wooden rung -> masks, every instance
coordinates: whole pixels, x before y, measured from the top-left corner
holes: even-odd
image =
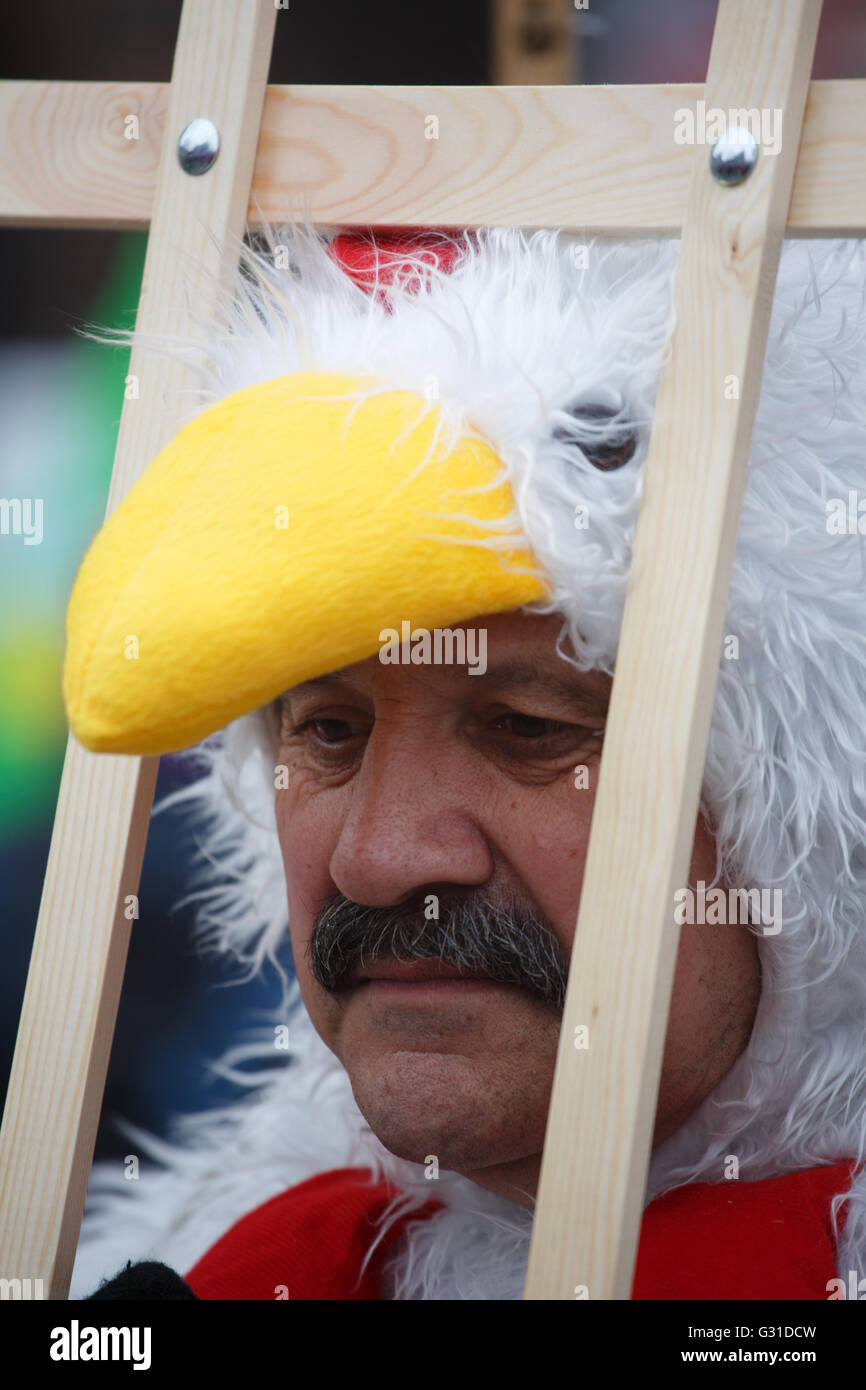
[[[777,158],[759,158],[749,178],[737,187],[720,187],[694,150],[688,200],[674,282],[676,329],[659,384],[585,869],[534,1220],[526,1294],[529,1299],[630,1299],[679,932],[674,920],[674,892],[687,884],[737,531],[779,259],[820,12],[820,0],[720,0],[706,84],[715,105],[784,109],[785,138]],[[588,1049],[574,1048],[577,1027],[588,1027]],[[733,375],[739,384],[737,399],[724,389]]]
[[[704,84],[615,86],[449,87],[292,85],[268,87],[248,220],[258,226],[259,212],[276,224],[287,216],[291,198],[309,198],[313,221],[325,224],[555,226],[593,234],[679,235],[686,207],[693,149],[674,142],[675,113],[704,101]],[[151,217],[160,145],[167,118],[168,85],[10,81],[0,85],[0,225],[146,228]],[[866,80],[811,81],[786,235],[841,236],[866,234]],[[425,138],[429,116],[438,118],[438,141]],[[126,139],[129,115],[138,117],[138,139]]]
[[[69,738],[0,1139],[0,1271],[4,1278],[42,1279],[48,1298],[66,1298],[79,1234],[130,932],[125,898],[136,895],[159,760],[93,754]],[[185,0],[179,29],[136,327],[140,332],[196,333],[189,306],[205,314],[214,297],[214,282],[233,283],[237,267],[235,238],[243,234],[276,16],[273,0]],[[139,381],[139,398],[124,401],[107,512],[112,511],[172,433],[171,407],[184,387],[196,382],[189,368],[135,346],[128,371]],[[197,115],[209,115],[221,133],[221,150],[212,170],[194,178],[182,172],[176,157],[177,134]]]
[[[565,1300],[583,1285],[592,1299],[629,1297],[677,941],[672,893],[686,882],[738,522],[782,236],[866,234],[866,81],[809,82],[821,0],[720,0],[707,84],[607,87],[265,87],[276,11],[273,0],[185,0],[171,85],[16,82],[0,84],[0,223],[25,226],[151,228],[136,327],[140,333],[192,333],[212,307],[216,284],[230,285],[244,223],[279,222],[298,204],[319,224],[546,225],[594,234],[683,235],[674,284],[677,327],[659,387],[576,934],[536,1209],[526,1296]],[[91,754],[69,739],[0,1143],[0,1271],[4,1278],[42,1279],[51,1298],[65,1298],[76,1246],[129,935],[124,899],[137,891],[158,760]],[[124,403],[108,509],[113,510],[174,430],[171,404],[194,379],[187,367],[134,347],[130,364],[139,396]],[[706,107],[784,110],[782,151],[762,154],[750,179],[738,189],[720,188],[707,171],[707,150],[674,140],[676,111]],[[222,132],[221,156],[208,175],[190,179],[175,161],[176,134],[196,115],[210,115]],[[571,1038],[580,1023],[590,1026],[589,1050],[576,1052]],[[722,390],[732,375],[741,383],[737,400]]]

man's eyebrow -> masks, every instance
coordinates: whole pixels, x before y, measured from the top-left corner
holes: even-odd
[[[605,713],[609,703],[608,697],[588,687],[582,679],[583,673],[572,667],[560,674],[539,668],[537,662],[526,658],[506,658],[499,662],[489,663],[486,672],[470,675],[460,666],[438,665],[437,671],[453,674],[455,680],[464,677],[472,689],[484,686],[496,687],[517,686],[558,697],[577,708]],[[298,683],[284,694],[300,694],[322,688],[356,685],[347,672],[338,671]]]
[[[577,707],[584,709],[588,707],[605,713],[609,703],[607,695],[600,693],[586,685],[585,674],[561,661],[564,670],[559,672],[539,667],[538,662],[525,658],[507,658],[498,663],[491,662],[483,675],[473,676],[472,681],[486,682],[493,687],[517,686],[532,689],[560,698]]]

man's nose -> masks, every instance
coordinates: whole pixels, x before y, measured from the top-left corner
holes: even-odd
[[[483,789],[468,775],[466,753],[455,741],[433,736],[429,727],[422,722],[397,729],[374,725],[360,767],[353,780],[351,800],[329,868],[336,890],[356,902],[371,906],[391,906],[431,883],[450,883],[481,887],[495,871],[492,853],[477,818]]]

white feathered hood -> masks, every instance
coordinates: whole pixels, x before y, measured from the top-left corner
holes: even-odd
[[[725,630],[738,638],[739,659],[721,661],[700,806],[717,833],[717,872],[735,885],[782,890],[783,930],[758,937],[763,991],[750,1045],[685,1126],[654,1153],[647,1196],[686,1181],[722,1179],[725,1156],[737,1154],[745,1181],[847,1157],[862,1159],[866,1148],[866,569],[866,535],[836,533],[827,518],[866,495],[866,242],[785,241],[781,256]],[[292,372],[317,369],[375,376],[384,390],[407,389],[424,396],[433,376],[444,416],[482,432],[507,468],[523,532],[552,586],[552,601],[534,610],[561,612],[580,664],[613,672],[660,363],[672,333],[671,286],[678,241],[581,242],[563,232],[499,229],[457,234],[462,252],[449,274],[418,262],[422,291],[394,287],[387,305],[354,284],[325,250],[332,233],[297,224],[267,233],[261,250],[247,253],[237,292],[195,343],[151,340],[155,348],[202,360],[200,400],[177,424],[242,386]],[[185,1120],[170,1145],[136,1134],[136,1147],[167,1166],[132,1184],[104,1166],[94,1170],[71,1294],[80,1297],[129,1259],[151,1254],[183,1272],[240,1216],[297,1181],[328,1168],[363,1162],[400,1184],[412,1206],[432,1196],[422,1168],[388,1155],[357,1112],[345,1071],[314,1033],[293,984],[287,995],[292,1047],[285,1068],[265,1071],[244,1100],[224,1113]],[[273,808],[274,733],[266,712],[256,710],[197,746],[202,776],[158,808],[193,815],[203,855],[197,897],[201,941],[257,968],[272,960],[287,930],[286,892]],[[520,1298],[532,1215],[452,1174],[441,1174],[435,1193],[447,1209],[417,1227],[388,1260],[388,1290],[395,1297]],[[583,404],[603,405],[637,428],[640,443],[631,461],[614,473],[596,470],[573,439],[553,437],[556,426],[581,429]],[[839,1271],[866,1267],[866,1179],[857,1179],[839,1257]],[[265,1026],[258,1052],[273,1061],[273,1025]],[[574,527],[577,506],[587,506],[592,525]]]

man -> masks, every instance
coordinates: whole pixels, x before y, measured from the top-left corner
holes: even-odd
[[[487,673],[476,678],[457,667],[391,667],[372,657],[327,681],[297,687],[285,696],[278,761],[288,767],[288,788],[277,793],[277,821],[286,874],[293,956],[304,1001],[315,1029],[347,1069],[359,1108],[388,1150],[418,1163],[431,1151],[444,1166],[505,1197],[529,1205],[536,1188],[594,793],[575,792],[574,766],[596,767],[603,732],[608,681],[566,671],[555,649],[561,623],[555,618],[507,613],[478,620],[487,637]],[[756,939],[746,924],[722,932],[706,924],[683,933],[656,1125],[657,1142],[669,1137],[727,1072],[748,1041],[760,991]],[[693,846],[692,881],[713,878],[716,848],[702,823]],[[442,979],[441,954],[454,979]]]
[[[293,230],[288,272],[273,253],[250,258],[254,288],[240,288],[230,335],[212,337],[205,410],[154,462],[119,522],[110,521],[87,557],[70,604],[64,691],[73,732],[96,751],[165,752],[226,730],[203,749],[210,771],[179,797],[204,815],[207,854],[225,876],[204,888],[206,931],[257,966],[274,954],[288,924],[297,978],[288,1013],[292,1066],[267,1075],[249,1104],[198,1122],[192,1146],[168,1150],[168,1167],[128,1192],[119,1174],[96,1174],[72,1292],[88,1292],[131,1257],[154,1255],[185,1277],[153,1295],[213,1298],[520,1298],[571,945],[660,358],[670,335],[670,280],[677,248],[659,242],[582,247],[557,232],[331,238]],[[688,887],[677,897],[682,931],[667,1035],[634,1298],[832,1298],[864,1276],[866,1183],[857,1170],[866,1131],[863,758],[856,733],[864,688],[862,531],[835,516],[861,475],[865,423],[864,247],[845,243],[785,244],[780,267]],[[138,633],[150,664],[121,667],[112,630]],[[135,1269],[98,1296],[121,1297]]]

